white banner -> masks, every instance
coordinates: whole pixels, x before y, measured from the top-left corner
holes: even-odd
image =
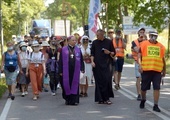
[[[98,28],[98,24],[97,20],[98,18],[98,14],[101,10],[101,1],[99,0],[90,0],[90,4],[89,15],[88,21],[89,33],[89,38],[90,40],[94,40],[95,36],[96,36],[96,32]]]

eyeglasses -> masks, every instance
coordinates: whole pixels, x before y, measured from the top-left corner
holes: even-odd
[[[108,34],[113,34],[115,32],[108,32]]]
[[[87,39],[82,39],[85,40],[89,40]]]

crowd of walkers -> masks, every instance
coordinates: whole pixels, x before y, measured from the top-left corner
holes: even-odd
[[[24,97],[28,94],[28,86],[31,85],[33,97],[31,99],[36,100],[39,98],[40,92],[44,91],[45,92],[49,92],[49,88],[52,96],[55,96],[57,92],[57,88],[61,88],[61,85],[63,90],[64,91],[66,89],[63,88],[72,86],[72,82],[72,81],[76,80],[78,82],[73,84],[77,84],[76,87],[78,88],[71,87],[72,89],[79,90],[79,81],[80,83],[80,87],[81,91],[80,96],[84,97],[88,96],[87,92],[89,83],[91,85],[92,75],[92,71],[91,62],[86,61],[85,59],[90,59],[90,44],[88,36],[81,37],[76,33],[72,36],[68,37],[60,36],[51,36],[50,38],[42,36],[42,37],[35,36],[35,32],[31,31],[29,35],[25,35],[23,40],[17,41],[12,40],[6,42],[7,50],[2,57],[1,68],[1,72],[5,72],[6,84],[8,85],[8,89],[9,93],[8,98],[15,99],[15,89],[18,88],[21,92],[21,96]],[[81,76],[79,75],[81,70],[76,68],[80,65],[82,70]],[[78,101],[74,101],[71,103],[69,99],[69,104],[73,104],[78,103]],[[75,53],[75,45],[77,48],[77,50],[81,50],[77,53]],[[65,49],[69,48],[68,49],[67,53],[61,52]],[[75,57],[80,57],[81,59],[81,65],[78,63],[80,59]],[[77,71],[76,76],[78,78],[73,78],[75,73]],[[66,94],[63,92],[63,98],[67,93],[66,90]],[[66,86],[68,82],[70,80],[69,86]],[[63,70],[67,72],[63,74]],[[75,65],[77,65],[75,70],[74,67]],[[71,55],[64,55],[70,53]],[[77,93],[78,97],[79,99],[79,93]],[[64,56],[65,56],[63,60],[62,57]],[[65,68],[65,64],[66,65],[66,71]],[[84,66],[86,68],[86,72],[85,70]],[[77,58],[78,62],[76,62]],[[66,83],[65,81],[66,76]]]
[[[89,37],[85,35],[80,37],[76,32],[73,36],[65,37],[55,36],[49,37],[37,37],[34,32],[30,32],[30,36],[24,36],[24,40],[15,44],[14,41],[8,41],[6,45],[8,50],[2,55],[1,69],[5,74],[7,84],[9,93],[8,97],[14,100],[15,98],[15,93],[16,85],[20,89],[22,98],[23,97],[28,94],[28,86],[31,85],[33,97],[33,100],[38,100],[41,91],[48,92],[50,87],[51,95],[56,96],[57,88],[60,85],[62,89],[62,95],[66,105],[79,105],[79,97],[88,97],[88,87],[94,79],[95,81],[95,97],[94,101],[100,104],[105,104],[109,105],[112,104],[111,97],[114,97],[112,83],[115,82],[115,89],[117,90],[121,89],[120,85],[121,75],[123,69],[124,59],[127,42],[127,40],[123,38],[121,30],[114,31],[113,29],[108,30],[108,38],[105,37],[105,31],[98,29],[96,35],[96,40],[90,43]],[[160,112],[158,105],[160,85],[162,76],[165,76],[166,71],[166,66],[164,57],[165,55],[165,47],[157,41],[158,34],[155,32],[149,32],[149,39],[147,39],[145,32],[145,28],[140,28],[138,31],[138,38],[132,42],[132,57],[135,61],[135,68],[137,96],[137,100],[141,101],[139,108],[143,109],[145,107],[146,95],[146,91],[150,89],[151,82],[153,83],[154,93],[154,103],[153,110],[159,112]]]

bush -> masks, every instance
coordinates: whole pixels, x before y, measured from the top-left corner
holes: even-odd
[[[7,88],[5,80],[5,78],[0,78],[0,99],[2,97],[5,92]]]

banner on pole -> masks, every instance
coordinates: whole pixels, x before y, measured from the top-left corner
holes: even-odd
[[[89,34],[89,38],[90,40],[94,40],[95,36],[96,36],[96,32],[98,28],[98,15],[101,10],[101,1],[99,0],[90,0],[90,4],[89,7],[90,5],[89,14],[88,20]]]

